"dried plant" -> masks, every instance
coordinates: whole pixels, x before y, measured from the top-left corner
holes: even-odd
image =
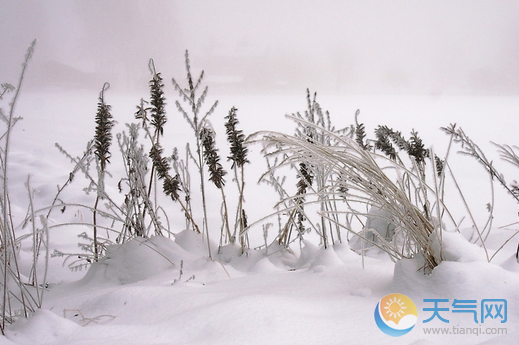
[[[236,220],[233,234],[231,238],[231,242],[234,242],[236,238],[236,234],[238,231],[240,243],[242,247],[242,253],[245,249],[246,236],[245,229],[247,228],[243,215],[246,213],[243,207],[244,199],[245,178],[244,169],[245,164],[250,162],[247,157],[248,153],[248,149],[245,144],[245,136],[242,131],[236,127],[239,123],[237,116],[238,108],[232,107],[225,119],[227,120],[225,124],[227,140],[230,145],[230,156],[228,156],[228,160],[232,161],[231,169],[234,170],[238,191],[238,205],[236,213]]]
[[[193,160],[198,170],[200,178],[200,188],[202,200],[203,219],[202,226],[202,231],[205,235],[208,248],[208,256],[212,259],[210,244],[209,230],[207,220],[207,209],[204,172],[203,165],[202,143],[199,135],[206,124],[207,119],[214,111],[219,101],[215,101],[208,111],[202,115],[201,110],[208,93],[208,87],[206,86],[198,98],[197,92],[201,86],[204,76],[204,71],[201,72],[199,78],[195,81],[192,76],[188,50],[185,51],[185,63],[188,85],[185,89],[172,77],[172,83],[182,99],[187,105],[189,110],[186,110],[179,101],[175,102],[177,108],[194,132],[196,145],[196,156]]]
[[[462,128],[456,126],[456,124],[452,124],[448,127],[442,127],[442,130],[449,135],[450,135],[453,141],[461,145],[461,149],[459,153],[473,158],[484,167],[490,178],[492,194],[492,202],[489,206],[489,216],[484,228],[480,230],[473,220],[473,222],[478,235],[477,239],[483,244],[488,237],[492,226],[494,202],[494,191],[493,184],[495,180],[501,185],[516,202],[519,202],[519,189],[516,180],[509,184],[506,181],[504,175],[499,172],[494,165],[486,156],[480,147],[464,132]],[[519,168],[519,157],[513,148],[518,149],[516,146],[513,147],[491,143],[498,148],[498,152],[502,160]],[[519,262],[519,244],[516,251],[516,258]],[[472,214],[469,211],[469,215],[473,218]],[[509,240],[516,235],[514,234]],[[497,252],[491,257],[493,258]]]
[[[208,127],[204,127],[200,134],[203,147],[203,153],[204,159],[209,171],[209,180],[220,190],[223,204],[223,216],[227,239],[231,240],[231,236],[228,215],[228,211],[226,197],[224,191],[225,181],[224,177],[227,173],[220,163],[220,158],[216,147],[214,131]],[[223,228],[222,230],[220,240],[220,246],[222,243],[223,237]]]
[[[146,182],[146,176],[148,172],[149,156],[145,151],[144,146],[139,143],[139,135],[140,125],[136,124],[127,124],[128,134],[124,131],[117,136],[119,147],[123,157],[123,162],[125,169],[125,176],[118,182],[118,188],[120,192],[126,192],[122,208],[125,215],[125,221],[121,232],[121,236],[134,235],[141,237],[148,237],[150,225],[147,225],[146,215],[149,214],[151,221],[155,230],[155,235],[161,235],[163,227],[156,213],[149,195]]]
[[[22,70],[16,87],[8,83],[1,84],[0,100],[9,92],[15,93],[9,103],[7,115],[0,107],[0,118],[5,126],[5,131],[0,137],[1,148],[0,153],[1,184],[2,188],[0,195],[0,276],[0,332],[5,335],[4,331],[7,323],[12,323],[20,317],[27,317],[42,305],[46,281],[46,275],[48,262],[46,260],[44,274],[42,282],[37,281],[36,268],[39,255],[39,250],[42,240],[47,251],[45,258],[48,259],[48,228],[43,218],[42,229],[36,229],[35,223],[34,212],[32,205],[32,192],[28,178],[27,187],[29,191],[30,203],[29,208],[33,223],[33,231],[30,237],[33,241],[32,283],[27,281],[21,274],[17,254],[21,239],[17,237],[13,222],[9,191],[9,170],[11,137],[13,128],[21,118],[15,115],[15,110],[27,69],[29,60],[33,57],[36,41],[35,39],[27,50],[22,66]]]
[[[97,192],[93,214],[93,239],[94,259],[97,263],[99,256],[99,251],[97,239],[97,210],[99,202],[105,196],[104,183],[107,163],[109,163],[111,155],[110,150],[112,135],[111,131],[114,124],[113,118],[110,112],[111,106],[105,103],[104,92],[109,88],[109,84],[105,83],[100,93],[98,105],[98,108],[95,119],[96,124],[94,140],[94,152],[98,166],[98,175]]]
[[[440,254],[434,251],[431,245],[430,236],[435,228],[431,222],[407,197],[400,187],[389,178],[375,161],[373,154],[363,149],[353,140],[346,136],[339,136],[330,131],[326,133],[338,143],[332,146],[318,143],[311,143],[304,139],[275,132],[262,133],[263,139],[267,144],[266,149],[270,147],[282,147],[281,151],[277,149],[266,154],[278,155],[282,152],[289,155],[283,164],[296,164],[301,161],[311,162],[315,166],[324,166],[347,179],[350,183],[346,197],[351,203],[379,205],[390,213],[392,221],[400,226],[408,236],[409,248],[417,248],[411,252],[405,253],[386,245],[383,249],[396,259],[413,256],[420,252],[424,259],[424,270],[429,273],[441,261]],[[338,226],[345,227],[342,223],[336,221],[332,216],[341,213],[355,212],[363,215],[363,211],[356,210],[338,211],[325,209],[320,212],[321,216]],[[323,189],[320,193],[322,198],[334,194],[328,189]],[[380,246],[385,244],[373,243],[373,245]],[[307,121],[304,125],[313,126]]]
[[[189,214],[193,214],[192,210],[191,199],[191,179],[189,163],[190,158],[189,145],[186,145],[186,154],[185,159],[180,159],[179,157],[177,148],[174,148],[173,152],[170,158],[172,165],[172,167],[178,177],[181,188],[184,194],[184,200],[186,209]],[[186,229],[193,228],[191,229],[196,230],[194,224],[192,224],[190,220],[194,217],[186,217]]]
[[[227,174],[220,163],[220,158],[216,146],[214,137],[216,136],[214,132],[210,127],[206,127],[202,129],[200,135],[203,148],[203,154],[205,162],[208,167],[209,173],[209,180],[213,182],[218,189],[223,189],[225,182],[224,176]]]
[[[151,107],[150,111],[152,120],[151,121],[151,125],[156,129],[153,136],[154,142],[159,142],[159,137],[164,134],[164,126],[167,121],[165,106],[166,106],[166,101],[164,93],[164,86],[162,77],[160,72],[157,72],[155,67],[154,60],[150,58],[150,69],[152,73],[152,78],[149,83],[150,87],[151,99],[150,103]]]
[[[327,211],[334,211],[337,207],[333,190],[330,190],[329,180],[334,178],[335,172],[328,166],[314,164],[314,158],[311,153],[299,162],[290,166],[297,171],[298,182],[296,195],[291,202],[295,205],[289,217],[280,240],[284,241],[285,245],[290,242],[289,234],[295,226],[298,230],[298,237],[302,240],[302,235],[306,230],[303,221],[309,222],[310,229],[318,233],[325,248],[337,241],[342,242],[337,216],[333,213],[330,220],[323,216],[319,217],[319,222],[310,222],[311,217],[307,216],[303,205],[310,202],[307,200],[308,194],[317,197],[316,203],[321,214]],[[349,128],[336,129],[332,124],[329,112],[323,110],[317,100],[317,93],[312,95],[307,88],[306,100],[307,104],[307,109],[303,114],[299,113],[292,114],[291,118],[295,119],[297,126],[295,136],[309,143],[325,146],[333,146],[337,144],[334,136],[329,136],[329,132],[339,135],[345,135],[349,133]]]
[[[431,237],[436,228],[431,216],[432,206],[438,213],[445,208],[437,186],[432,188],[425,181],[425,162],[431,160],[432,155],[425,147],[417,132],[413,131],[408,141],[401,134],[385,126],[378,126],[376,133],[377,139],[372,147],[369,143],[364,125],[358,121],[359,110],[355,115],[355,126],[338,131],[331,124],[329,113],[322,111],[318,102],[307,93],[308,110],[302,115],[298,113],[288,117],[297,122],[298,129],[294,136],[273,132],[259,132],[251,136],[251,143],[257,140],[264,143],[264,154],[269,160],[274,159],[275,164],[270,166],[263,178],[269,177],[272,185],[274,171],[289,167],[298,169],[297,193],[290,197],[283,188],[279,188],[279,182],[273,184],[283,191],[281,203],[286,206],[277,213],[285,212],[290,216],[279,237],[285,244],[289,243],[290,228],[297,228],[299,232],[304,231],[303,221],[307,220],[319,235],[325,248],[334,241],[332,228],[345,229],[355,236],[360,236],[368,243],[385,251],[394,259],[419,256],[423,258],[424,272],[429,272],[441,262],[441,253],[433,249]],[[354,220],[363,225],[361,218],[369,216],[366,209],[374,206],[388,214],[387,222],[395,225],[404,238],[403,243],[393,243],[391,238],[384,238],[371,228],[363,234],[354,229]],[[319,222],[312,222],[305,208],[314,204],[318,206]],[[412,163],[409,168],[398,155],[399,150],[404,150]],[[391,177],[385,172],[388,166],[390,171],[397,171],[396,176]],[[443,166],[432,162],[438,172],[443,172]],[[382,151],[387,158],[374,152],[372,148]],[[346,216],[345,220],[338,220],[341,215]],[[336,231],[337,236],[340,242],[340,231]],[[311,200],[308,196],[314,196],[316,201]],[[438,163],[443,161],[436,157]]]
[[[181,191],[179,177],[179,175],[171,176],[169,172],[170,168],[167,158],[163,156],[163,150],[161,146],[157,142],[150,151],[150,158],[151,158],[159,179],[159,180],[163,180],[163,190],[166,195],[171,197],[173,201],[178,202],[181,206],[184,212],[186,217],[191,221],[197,232],[201,232],[196,224],[196,222],[192,218],[191,214],[186,207],[182,201],[179,196],[179,192]]]
[[[366,136],[365,127],[363,123],[359,123],[358,121],[358,117],[360,113],[360,110],[357,110],[355,114],[355,126],[354,130],[355,136],[355,140],[359,146],[365,150],[371,150],[372,146],[368,144],[366,140]]]

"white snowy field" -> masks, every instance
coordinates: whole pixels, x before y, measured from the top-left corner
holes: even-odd
[[[345,344],[442,344],[454,342],[461,344],[516,344],[519,331],[519,266],[515,258],[517,236],[511,239],[489,264],[482,248],[469,243],[464,237],[470,230],[446,233],[444,237],[445,260],[428,276],[419,271],[418,260],[406,260],[394,263],[385,255],[379,254],[363,258],[349,249],[346,241],[324,251],[312,237],[291,254],[275,246],[251,252],[249,256],[239,256],[236,248],[226,247],[220,254],[216,253],[220,222],[218,214],[219,194],[213,190],[210,224],[214,262],[208,259],[206,244],[195,233],[185,230],[179,206],[164,198],[172,234],[110,247],[105,258],[87,270],[70,271],[62,258],[50,258],[47,290],[42,309],[28,320],[20,320],[8,327],[0,344],[232,344],[237,343],[260,344]],[[426,146],[432,146],[439,157],[446,152],[448,137],[437,128],[456,122],[485,151],[509,182],[517,178],[518,171],[500,160],[490,141],[502,144],[516,145],[516,123],[519,110],[519,96],[344,96],[319,94],[318,102],[329,111],[336,127],[350,126],[357,108],[370,136],[377,125],[388,125],[408,136],[413,128],[419,132]],[[31,187],[35,189],[35,208],[48,206],[58,186],[65,182],[72,167],[53,145],[57,141],[73,155],[80,155],[93,134],[98,91],[61,92],[55,91],[22,94],[15,112],[24,119],[16,125],[13,134],[9,180],[14,223],[21,223],[26,214],[27,202],[25,183],[29,174]],[[216,130],[221,155],[227,157],[223,122],[231,106],[237,106],[240,126],[246,134],[265,129],[293,133],[294,125],[283,115],[307,109],[303,89],[300,95],[210,95],[207,104],[218,97],[220,104],[210,120]],[[418,310],[418,319],[413,331],[395,339],[379,330],[374,319],[375,307],[381,298],[392,293],[400,293],[412,298]],[[491,199],[489,180],[483,168],[470,157],[451,157],[450,161],[476,219],[480,223],[487,221],[486,205]],[[271,212],[277,195],[265,185],[254,184],[265,168],[258,147],[253,146],[247,171],[246,206],[251,222]],[[491,256],[514,232],[518,225],[505,226],[517,221],[517,204],[496,184],[496,205],[493,231],[489,236],[487,250]],[[174,107],[175,93],[167,85],[168,119],[163,143],[165,147],[182,149],[187,141],[192,141],[192,133]],[[105,96],[118,123],[115,133],[122,130],[125,122],[130,122],[141,97],[148,98],[147,93],[132,95],[111,94],[109,89]],[[50,250],[77,251],[78,234],[91,229],[85,226],[54,227],[50,233]],[[92,198],[81,191],[86,185],[79,173],[74,183],[65,193],[66,202],[93,205]],[[107,191],[117,194],[116,184],[123,173],[115,141]],[[494,312],[491,319],[482,303],[487,299],[506,300],[506,322]],[[56,216],[55,221],[90,221],[91,213],[71,210]],[[438,312],[449,324],[437,318],[425,323],[432,315],[430,299],[449,300],[440,304],[450,310]],[[452,211],[459,220],[466,216],[466,211],[452,191]],[[251,230],[251,248],[263,245],[261,225]],[[477,309],[455,308],[455,300],[477,301]],[[31,259],[23,243],[20,253],[22,263]]]

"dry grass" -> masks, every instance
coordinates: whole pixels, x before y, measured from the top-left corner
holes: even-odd
[[[398,163],[363,148],[351,137],[338,134],[298,118],[292,118],[302,125],[325,133],[336,144],[328,145],[316,141],[311,142],[303,138],[275,132],[258,132],[252,137],[252,141],[261,141],[264,145],[264,152],[267,157],[275,156],[281,158],[281,163],[274,168],[278,169],[284,166],[298,166],[300,162],[316,167],[324,167],[329,170],[325,187],[314,191],[322,199],[341,201],[342,207],[336,210],[320,209],[319,214],[339,226],[360,236],[348,222],[341,222],[333,215],[340,214],[358,217],[366,217],[366,206],[374,206],[386,210],[389,215],[387,221],[396,224],[404,235],[404,246],[397,246],[389,243],[382,238],[375,242],[366,236],[364,240],[382,249],[395,259],[419,255],[423,256],[425,272],[431,272],[441,261],[441,254],[433,250],[430,235],[436,230],[432,220],[418,203],[422,202],[423,197],[415,197],[420,193],[434,196],[434,190],[425,184],[420,175]],[[396,171],[397,179],[392,179],[386,172],[388,168]]]

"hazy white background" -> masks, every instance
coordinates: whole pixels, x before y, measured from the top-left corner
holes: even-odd
[[[185,141],[178,136],[189,130],[175,111],[171,76],[185,84],[184,53],[188,48],[193,69],[197,72],[204,68],[210,89],[208,103],[219,98],[220,104],[211,120],[217,131],[222,131],[224,117],[232,106],[236,106],[244,133],[266,129],[293,132],[293,124],[282,115],[306,109],[305,88],[319,92],[319,100],[324,109],[330,110],[334,122],[339,128],[350,125],[358,108],[370,134],[377,125],[388,125],[408,136],[412,128],[420,132],[426,146],[433,146],[439,157],[445,154],[449,138],[438,128],[456,122],[478,143],[510,182],[518,177],[516,169],[501,161],[490,141],[512,145],[517,144],[517,120],[519,112],[519,1],[444,0],[426,1],[269,1],[224,1],[52,0],[48,1],[18,0],[0,0],[0,82],[16,82],[25,51],[34,38],[38,39],[35,55],[29,67],[17,113],[25,118],[16,135],[18,141],[33,140],[37,156],[57,154],[52,145],[74,135],[71,151],[80,152],[92,135],[98,94],[105,81],[110,82],[109,102],[121,127],[131,121],[140,97],[147,97],[149,76],[148,62],[151,57],[164,78],[169,108],[168,146],[184,147]],[[480,165],[468,156],[455,160],[467,174],[459,177],[474,211],[482,220],[487,216],[485,204],[490,201],[488,178]],[[503,225],[517,220],[517,204],[498,187],[496,211]],[[259,174],[263,171],[258,157],[252,170]],[[58,121],[61,126],[51,126],[52,121]]]
[[[28,87],[38,88],[67,87],[98,88],[108,79],[114,87],[123,89],[134,88],[148,79],[147,60],[153,56],[158,67],[166,75],[183,73],[183,52],[189,48],[194,68],[204,68],[214,88],[232,91],[257,92],[262,91],[300,91],[307,87],[328,92],[439,94],[447,92],[479,94],[495,93],[514,94],[519,93],[519,1],[444,1],[224,1],[52,0],[48,1],[16,0],[0,0],[0,81],[15,81],[18,64],[32,39],[38,38],[38,46]]]
[[[206,69],[211,101],[218,97],[220,104],[210,120],[220,134],[223,130],[223,119],[232,105],[238,107],[240,123],[246,135],[262,128],[292,132],[294,125],[282,115],[306,109],[305,88],[319,91],[319,100],[338,127],[350,125],[358,108],[369,134],[381,123],[402,131],[406,138],[413,127],[440,157],[444,155],[449,138],[437,128],[458,122],[484,149],[502,172],[505,166],[489,141],[517,145],[517,120],[519,112],[519,1],[478,0],[394,1],[226,1],[0,0],[0,82],[16,83],[24,53],[34,37],[39,40],[15,114],[25,119],[15,126],[11,148],[10,198],[16,223],[21,223],[27,211],[25,182],[29,173],[37,204],[48,205],[57,185],[67,181],[72,164],[52,146],[57,140],[74,155],[80,154],[93,135],[97,98],[105,80],[112,84],[107,96],[120,129],[132,119],[140,97],[148,97],[148,59],[153,57],[165,80],[169,118],[162,143],[168,152],[175,146],[182,148],[193,135],[174,107],[175,94],[169,78],[173,77],[184,83],[184,50],[189,49],[194,70]],[[86,280],[54,287],[46,295],[44,309],[28,321],[17,322],[9,331],[10,340],[18,344],[224,343],[273,344],[289,339],[293,343],[453,344],[452,336],[424,336],[422,323],[405,338],[392,339],[377,330],[372,312],[382,296],[398,291],[419,302],[426,298],[507,298],[512,321],[518,318],[516,238],[510,241],[497,260],[505,269],[476,261],[484,257],[455,234],[444,236],[444,252],[458,256],[429,277],[420,274],[412,261],[401,261],[396,268],[389,260],[366,258],[364,270],[360,258],[343,245],[321,252],[309,241],[295,266],[275,255],[265,258],[259,250],[223,265],[205,260],[205,245],[188,232],[176,243],[164,244],[165,253],[174,253],[173,261],[185,260],[183,282],[172,288],[178,267],[163,269],[153,252],[128,251],[126,255],[109,258],[109,271],[94,270]],[[486,205],[491,199],[488,175],[471,157],[451,158],[456,175],[478,224],[483,227],[488,216]],[[254,183],[265,168],[256,146],[251,148],[251,167],[247,167],[246,208],[252,222],[270,213],[278,197],[272,189]],[[497,185],[494,228],[517,221],[517,204]],[[82,228],[56,228],[50,235],[50,244],[68,252],[77,252],[77,234],[86,230]],[[509,322],[508,337],[455,337],[458,344],[479,342],[517,344],[517,323]],[[49,283],[76,280],[83,272],[70,274],[60,259],[51,260]],[[220,194],[214,188],[209,202],[211,239],[218,239]],[[185,224],[177,204],[163,203],[171,216],[171,231],[178,234]],[[447,198],[457,201],[449,206],[458,222],[467,214],[454,187],[447,186]],[[488,245],[493,253],[515,230],[495,229]],[[85,182],[77,178],[69,197],[70,201],[93,205],[81,190]],[[122,176],[120,156],[115,153],[110,167],[115,182]],[[250,230],[252,247],[263,243],[261,225]],[[461,315],[450,324],[475,327],[470,317]],[[516,168],[504,172],[509,182],[519,176]],[[133,284],[121,285],[118,277],[133,279]],[[156,277],[138,281],[160,270]],[[216,140],[225,146],[222,133]],[[115,188],[117,183],[107,183],[107,189]],[[77,217],[68,210],[64,217]],[[471,227],[466,219],[462,227]]]

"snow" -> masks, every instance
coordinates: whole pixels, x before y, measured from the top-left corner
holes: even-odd
[[[188,241],[180,244],[170,239],[153,237],[147,243],[161,249],[161,253],[169,259],[160,257],[140,240],[129,242],[110,251],[107,258],[92,266],[85,277],[76,282],[52,286],[46,296],[45,306],[30,319],[17,321],[7,332],[8,339],[17,344],[90,344],[100,342],[107,344],[133,343],[140,344],[169,344],[188,343],[192,344],[257,343],[386,343],[414,344],[421,340],[431,344],[443,343],[451,338],[446,336],[424,337],[419,323],[411,333],[399,339],[391,339],[376,328],[373,318],[373,311],[380,297],[396,290],[414,299],[420,313],[423,307],[419,302],[421,298],[465,298],[481,296],[507,297],[508,303],[508,336],[498,341],[502,344],[513,344],[515,340],[517,309],[519,298],[516,292],[519,276],[496,265],[483,262],[442,262],[429,277],[418,271],[418,264],[414,259],[396,263],[367,257],[364,270],[358,256],[349,254],[347,246],[343,245],[324,251],[309,244],[302,249],[306,260],[299,260],[295,266],[280,270],[267,257],[261,259],[247,272],[234,269],[232,263],[224,266],[186,251],[181,244],[191,247],[203,244],[200,239],[191,236]],[[168,262],[184,256],[183,274],[179,279],[179,267]],[[475,338],[460,338],[456,340],[461,344],[475,344]],[[473,325],[460,316],[459,325]],[[481,336],[477,341],[485,341],[491,338]]]
[[[325,250],[310,237],[291,253],[275,245],[242,255],[236,246],[226,245],[219,252],[217,242],[211,243],[214,261],[208,258],[207,245],[198,234],[185,230],[182,217],[171,215],[171,234],[146,239],[138,238],[120,245],[110,246],[102,259],[85,270],[71,271],[61,257],[49,261],[48,289],[45,294],[43,307],[28,319],[20,319],[6,329],[6,337],[0,337],[0,344],[233,344],[436,344],[516,344],[519,331],[519,266],[514,256],[517,240],[515,236],[488,264],[485,250],[467,240],[472,234],[471,228],[459,233],[449,230],[442,233],[444,260],[429,276],[422,273],[420,258],[392,262],[387,255],[374,254],[363,257],[352,251],[347,243],[337,244]],[[93,123],[98,93],[83,91],[76,94],[30,93],[22,95],[17,111],[25,119],[15,127],[10,171],[15,221],[20,221],[25,216],[27,191],[23,185],[30,172],[32,187],[37,190],[35,202],[41,207],[50,201],[57,186],[65,181],[71,168],[69,162],[52,146],[56,140],[74,155],[79,155],[93,132]],[[455,97],[439,99],[371,97],[348,97],[343,99],[324,96],[320,103],[342,127],[352,122],[355,109],[360,108],[367,124],[371,126],[384,122],[400,130],[398,123],[409,126],[408,118],[412,112],[439,111],[442,120],[423,115],[413,126],[433,143],[448,141],[437,133],[438,126],[465,119],[468,113],[477,116],[491,108],[503,110],[505,117],[519,109],[519,99],[497,97],[490,99]],[[215,128],[220,128],[232,100],[239,110],[238,116],[246,133],[262,129],[294,130],[290,122],[281,120],[284,114],[305,109],[305,99],[303,94],[296,96],[223,96],[219,110],[211,120]],[[423,323],[432,313],[422,310],[430,306],[425,299],[469,300],[507,299],[507,322],[500,325],[496,319],[476,324],[469,313],[446,313],[451,323],[445,324],[438,320]],[[377,329],[373,315],[377,302],[389,293],[401,293],[411,298],[417,306],[418,320],[413,330],[400,338],[392,338]],[[251,219],[257,219],[271,211],[275,193],[269,194],[265,185],[258,187],[254,182],[263,171],[259,162],[259,167],[248,166],[249,181],[246,187],[246,207],[251,210]],[[498,204],[504,212],[497,214],[486,248],[490,256],[516,231],[498,227],[513,222],[517,208],[505,194],[498,194]],[[77,251],[78,234],[90,228],[78,226],[51,228],[51,249]],[[139,98],[107,93],[106,98],[113,107],[119,130],[131,118]],[[453,327],[461,328],[506,327],[507,335],[425,334],[426,327]],[[486,132],[474,131],[473,140],[491,140],[513,144],[515,137],[501,124],[486,127]],[[76,182],[64,195],[68,200],[87,204],[93,199],[83,193],[81,182]],[[486,219],[483,211],[488,192],[472,190],[471,202],[479,207],[477,216]],[[183,133],[182,121],[171,108],[170,112],[171,132]],[[68,221],[91,217],[87,210],[79,210],[62,215]],[[263,234],[259,228],[250,237],[256,246],[263,244]],[[188,139],[176,134],[173,145],[181,147]],[[22,247],[21,261],[31,260],[27,248]],[[469,171],[481,169],[465,160],[462,165]],[[253,148],[253,163],[260,160],[257,148]],[[168,203],[172,214],[179,213],[174,203]],[[271,120],[258,122],[259,116],[272,116]],[[213,223],[219,224],[218,215],[212,215]],[[211,240],[216,241],[218,224]],[[114,182],[120,172],[113,170]]]

